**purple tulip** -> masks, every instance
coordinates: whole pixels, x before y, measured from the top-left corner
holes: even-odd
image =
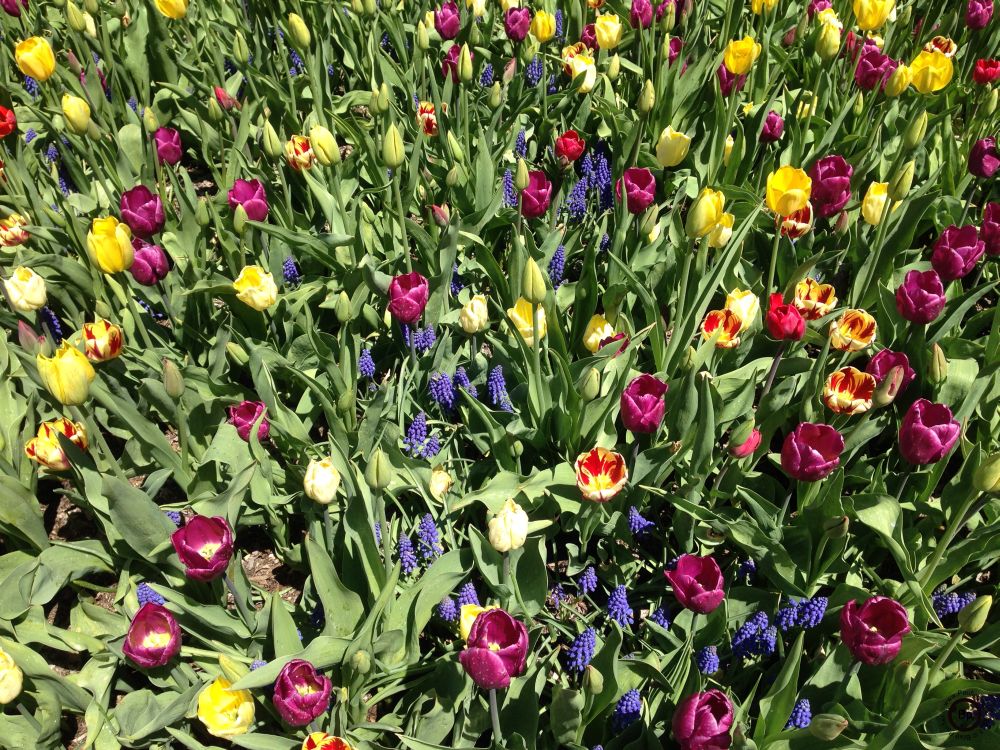
[[[856,660],[868,665],[883,665],[893,660],[901,649],[903,636],[911,631],[906,610],[899,602],[887,597],[877,596],[867,600],[859,607],[855,599],[850,601],[842,609],[840,619],[842,641]]]
[[[550,206],[552,193],[552,184],[548,179],[544,172],[535,170],[529,173],[529,183],[521,192],[521,213],[526,218],[538,218],[545,215]]]
[[[944,308],[947,301],[941,279],[936,271],[932,270],[923,272],[912,270],[906,274],[903,282],[896,290],[896,306],[899,313],[905,320],[920,324],[927,324],[935,320]]]
[[[784,128],[784,122],[782,117],[774,110],[770,110],[766,116],[759,137],[759,142],[767,144],[776,142],[780,140],[783,134]]]
[[[728,97],[733,91],[738,92],[742,90],[746,82],[747,75],[736,75],[732,73],[722,63],[717,70],[717,77],[719,81],[720,89],[723,96]]]
[[[459,655],[459,660],[466,672],[481,689],[497,689],[509,687],[512,678],[524,673],[527,659],[528,639],[527,630],[523,623],[515,619],[502,609],[491,609],[478,614],[471,628],[466,647]]]
[[[0,0],[0,5],[7,14],[13,17],[20,17],[23,8],[28,8],[28,0]]]
[[[648,28],[651,26],[653,17],[653,9],[650,0],[632,0],[630,11],[630,23],[633,28]]]
[[[960,227],[952,225],[946,229],[935,243],[930,263],[944,281],[951,281],[963,277],[968,274],[985,251],[985,242],[980,239],[976,227],[970,224]]]
[[[679,37],[671,36],[669,43],[668,56],[668,64],[672,65],[680,55],[684,44],[683,40]],[[683,74],[686,64],[682,68],[681,74]]]
[[[211,581],[223,575],[233,554],[233,534],[228,522],[224,517],[209,517],[197,515],[192,518],[171,535],[171,541],[188,577],[200,581]]]
[[[393,318],[404,324],[412,325],[418,321],[427,303],[429,296],[429,287],[428,280],[416,271],[394,277],[390,283],[388,290],[389,303],[388,309]]]
[[[286,723],[294,727],[305,726],[323,714],[329,708],[332,686],[331,679],[319,673],[310,662],[300,659],[292,659],[282,668],[275,682],[272,701],[279,714]]]
[[[986,253],[992,256],[1000,256],[1000,203],[996,202],[989,202],[984,210],[982,222],[980,229],[980,238],[984,241]]]
[[[986,179],[992,178],[1000,168],[1000,157],[995,138],[990,137],[978,140],[971,149],[968,162],[968,171],[974,176]]]
[[[685,608],[700,614],[710,613],[720,605],[725,597],[724,582],[719,566],[711,556],[699,556],[686,554],[679,557],[674,569],[665,571],[664,575],[670,583],[678,602]]]
[[[160,197],[141,184],[121,194],[120,207],[122,220],[132,231],[138,237],[148,238],[162,229],[165,221],[164,209]]]
[[[674,7],[675,14],[675,18],[677,21],[676,15],[678,11],[676,7],[677,3],[677,0],[663,0],[656,6],[655,15],[657,21],[661,21],[666,11],[666,10],[672,6]]]
[[[442,76],[446,78],[450,76],[454,83],[459,83],[458,63],[461,49],[459,44],[452,44],[446,53],[443,59],[441,68],[442,72]]]
[[[504,19],[504,25],[506,33],[509,39],[515,42],[520,42],[525,39],[529,31],[532,18],[531,12],[528,8],[516,7],[512,7],[507,10]]]
[[[459,10],[456,3],[450,0],[441,5],[434,15],[434,23],[435,27],[442,39],[447,40],[453,39],[458,35],[461,25],[461,20]]]
[[[624,183],[627,210],[633,214],[642,213],[655,200],[656,184],[655,178],[651,170],[644,168],[632,167],[625,170],[622,178],[616,185],[616,194],[619,201],[621,200],[622,187]]]
[[[181,160],[182,154],[182,145],[179,132],[175,129],[168,127],[160,127],[155,131],[153,135],[157,153],[157,157],[160,164],[176,165]]]
[[[234,211],[239,205],[243,206],[249,220],[261,222],[267,218],[269,211],[269,206],[265,189],[263,185],[259,179],[248,180],[237,179],[228,193],[228,201],[230,208]]]
[[[159,245],[148,243],[136,236],[132,241],[134,257],[133,264],[129,270],[135,280],[143,286],[153,286],[164,279],[169,274],[170,264],[167,255]]]
[[[148,601],[136,613],[130,625],[122,647],[123,654],[139,667],[147,669],[165,666],[177,654],[181,646],[181,632],[175,618],[164,606]]]
[[[240,437],[245,441],[249,441],[250,433],[254,423],[266,412],[266,406],[262,402],[245,400],[237,406],[229,406],[229,423],[235,426]],[[264,415],[257,432],[257,436],[260,441],[266,440],[269,435],[269,421]]]
[[[809,173],[812,183],[811,201],[820,217],[830,217],[840,212],[851,198],[851,179],[853,175],[853,168],[841,155],[828,155],[816,161]]]
[[[872,357],[865,369],[865,372],[872,375],[880,382],[885,378],[894,367],[901,367],[903,374],[898,390],[902,392],[915,378],[917,373],[911,368],[907,354],[900,352],[895,352],[888,349],[884,349]]]
[[[882,53],[874,43],[866,41],[859,55],[855,72],[855,81],[860,88],[868,91],[884,87],[886,80],[898,66],[897,62],[890,57]]]
[[[624,427],[633,433],[653,433],[658,429],[665,413],[665,405],[664,396],[668,388],[666,383],[648,374],[642,374],[631,381],[623,391],[620,398],[620,411]]]
[[[840,456],[845,446],[843,437],[837,430],[828,425],[803,422],[785,437],[781,452],[781,466],[788,475],[801,481],[816,481],[824,478],[834,471],[840,464]]]
[[[993,0],[968,0],[965,17],[965,21],[968,27],[972,30],[981,30],[987,26],[992,18],[994,10],[994,5]]]
[[[809,19],[812,19],[815,15],[821,11],[832,7],[830,0],[811,0],[807,8],[807,14]]]
[[[591,50],[598,50],[598,45],[596,37],[596,29],[595,24],[591,23],[586,25],[585,25],[581,33],[581,42]]]
[[[960,436],[961,424],[954,418],[948,406],[931,402],[925,399],[918,399],[909,408],[903,418],[899,431],[899,442],[900,452],[907,461],[915,465],[923,465],[938,462],[950,451]]]
[[[672,723],[674,738],[683,750],[725,750],[731,746],[730,730],[734,719],[733,707],[727,696],[717,688],[706,691],[695,693],[682,700],[674,712]]]

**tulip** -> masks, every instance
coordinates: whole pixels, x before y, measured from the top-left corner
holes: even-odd
[[[296,171],[309,170],[312,166],[316,157],[310,141],[307,137],[300,135],[294,135],[285,143],[284,152],[287,163]]]
[[[555,35],[556,25],[554,15],[540,9],[535,13],[530,26],[531,33],[539,43],[544,43],[552,39]]]
[[[526,261],[522,272],[521,287],[522,297],[533,305],[540,305],[544,303],[547,293],[547,289],[545,279],[538,264],[533,258],[529,257]]]
[[[155,4],[159,12],[164,16],[173,20],[178,20],[182,19],[186,16],[188,5],[188,0],[155,0]]]
[[[528,530],[528,517],[525,511],[509,497],[499,512],[488,521],[488,537],[491,545],[497,552],[504,553],[521,548],[525,542]]]
[[[332,688],[331,679],[318,673],[311,663],[302,659],[291,659],[281,670],[276,680],[272,698],[274,706],[281,717],[288,725],[295,727],[305,726],[323,714],[329,707]]]
[[[954,418],[948,406],[931,402],[921,398],[912,404],[904,416],[899,431],[899,440],[900,452],[907,461],[915,465],[924,465],[937,462],[950,452],[960,436],[961,424]]]
[[[887,597],[877,596],[869,599],[859,606],[856,600],[850,600],[840,612],[841,639],[856,660],[868,665],[881,665],[892,661],[900,651],[903,637],[911,631],[906,610],[899,602]]]
[[[35,311],[45,306],[47,302],[47,293],[45,281],[42,277],[30,268],[23,266],[19,266],[12,272],[11,277],[2,282],[6,285],[7,296],[14,309],[24,314]]]
[[[993,0],[968,0],[966,7],[965,18],[965,23],[971,30],[976,31],[984,29],[989,23],[993,16],[994,6]]]
[[[948,375],[949,363],[942,350],[939,344],[935,343],[931,345],[931,360],[928,369],[928,379],[932,385],[941,385],[946,382]]]
[[[863,90],[868,91],[884,88],[887,81],[899,64],[890,57],[884,54],[874,43],[867,42],[863,45],[857,60],[854,76],[856,84]]]
[[[158,162],[161,164],[175,165],[180,161],[183,151],[179,132],[175,129],[167,127],[159,127],[153,134],[157,155]]]
[[[1000,256],[1000,202],[990,202],[985,207],[980,228],[980,237],[984,243],[986,253],[992,256]]]
[[[123,345],[123,333],[120,327],[102,318],[92,323],[84,323],[82,331],[85,355],[92,362],[104,362],[119,356]]]
[[[773,10],[776,5],[778,0],[751,0],[751,11],[755,14],[760,15],[764,12]]]
[[[352,746],[341,737],[330,735],[324,732],[312,732],[307,737],[303,743],[302,750],[355,750]]]
[[[14,132],[17,127],[17,119],[14,111],[0,105],[0,138],[4,138]]]
[[[6,705],[12,702],[20,695],[23,685],[23,673],[14,660],[7,652],[0,648],[0,705]]]
[[[594,24],[594,29],[598,47],[604,50],[608,50],[615,49],[620,43],[622,36],[622,25],[618,15],[611,13],[597,15]]]
[[[53,471],[64,471],[70,468],[70,462],[58,439],[61,434],[84,452],[88,446],[88,441],[85,426],[81,423],[73,422],[63,417],[55,420],[44,422],[39,426],[36,436],[27,441],[25,445],[25,453],[28,458]]]
[[[860,371],[853,367],[846,367],[830,374],[825,384],[822,399],[827,408],[836,413],[850,415],[861,414],[871,409],[873,396],[877,383],[875,377],[865,372]]]
[[[664,395],[669,387],[666,383],[648,374],[642,374],[631,381],[623,391],[620,398],[620,410],[623,424],[627,430],[636,433],[653,433],[657,431],[664,417],[665,407]]]
[[[914,87],[922,94],[937,92],[947,86],[953,77],[954,71],[952,60],[937,48],[932,51],[922,50],[910,65],[913,78],[912,82]]]
[[[800,340],[804,336],[805,326],[805,321],[800,311],[792,304],[784,303],[782,295],[778,293],[771,293],[769,303],[769,310],[766,317],[765,324],[772,338],[779,340]]]
[[[899,64],[885,82],[884,93],[889,97],[897,97],[903,94],[910,85],[912,81],[912,71],[909,66],[903,64]]]
[[[781,467],[790,477],[802,481],[816,481],[824,478],[834,471],[840,464],[840,456],[845,446],[843,436],[830,425],[804,422],[798,425],[784,440],[781,452]]]
[[[915,162],[911,160],[900,167],[893,176],[889,184],[887,191],[887,196],[889,200],[893,202],[894,209],[902,199],[905,198],[911,188],[915,169]]]
[[[123,654],[140,668],[149,669],[165,666],[179,652],[181,645],[181,631],[172,614],[162,605],[147,601],[136,613],[131,623],[122,648]]]
[[[968,170],[972,175],[985,179],[991,179],[1000,168],[1000,155],[995,138],[990,137],[981,139],[975,142],[970,152],[968,163]]]
[[[24,243],[31,237],[25,228],[30,222],[29,218],[21,214],[16,213],[12,213],[7,217],[0,220],[0,247],[13,247]]]
[[[628,479],[628,469],[622,454],[598,447],[578,456],[575,463],[576,483],[584,499],[597,502],[606,502],[614,498],[625,485]]]
[[[85,134],[89,128],[91,121],[91,110],[89,105],[84,99],[64,93],[61,102],[62,111],[66,122],[72,132],[78,135]]]
[[[552,190],[552,185],[544,173],[540,171],[530,171],[528,185],[521,190],[521,211],[523,216],[527,218],[537,218],[545,215],[550,205]]]
[[[656,147],[656,159],[660,166],[666,168],[671,168],[680,164],[687,156],[692,139],[684,133],[679,132],[668,126],[660,134]]]
[[[457,3],[449,1],[442,4],[434,14],[434,26],[443,40],[448,40],[454,39],[458,34],[461,26],[461,19]]]
[[[841,351],[858,351],[868,346],[874,341],[877,328],[876,320],[864,310],[848,309],[837,320],[832,323],[830,328],[831,346]]]
[[[853,11],[859,27],[864,31],[873,31],[879,29],[887,20],[895,8],[896,0],[853,0]]]
[[[994,59],[978,59],[975,64],[972,77],[975,83],[982,86],[986,86],[1000,79],[1000,60]]]
[[[853,168],[844,158],[838,155],[830,155],[820,159],[814,164],[809,173],[812,183],[811,200],[820,216],[825,217],[833,216],[841,211],[850,199],[851,195],[850,183],[853,173]]]
[[[648,28],[652,25],[653,13],[653,9],[650,0],[632,0],[630,8],[630,25],[636,29],[643,29]]]
[[[965,276],[974,268],[976,263],[985,251],[985,242],[980,239],[976,227],[971,225],[959,227],[953,225],[946,228],[934,245],[931,263],[934,269],[944,281],[951,281]]]
[[[740,459],[753,455],[760,445],[762,439],[762,435],[758,429],[754,428],[742,442],[734,444],[732,441],[727,448],[729,453],[733,458]]]
[[[28,0],[0,0],[0,5],[7,14],[13,17],[20,17],[23,8],[28,8]]]
[[[710,311],[706,316],[701,327],[703,339],[708,340],[716,336],[715,347],[723,349],[734,348],[741,343],[740,333],[743,329],[743,322],[738,314],[728,309]]]
[[[862,202],[862,215],[864,219],[869,225],[876,226],[881,223],[885,207],[888,201],[889,183],[883,182],[874,182],[870,184]]]
[[[769,175],[767,179],[766,196],[767,204],[771,211],[781,216],[787,216],[803,208],[810,199],[812,181],[803,170],[789,166],[784,166]]]
[[[583,335],[583,343],[586,349],[592,353],[595,353],[600,350],[602,341],[615,335],[614,329],[602,314],[595,314],[590,319]]]
[[[123,221],[137,237],[147,238],[163,229],[165,219],[164,210],[160,197],[142,184],[122,193],[120,200],[120,208]]]
[[[523,41],[526,37],[529,31],[531,23],[531,12],[528,8],[512,7],[505,12],[504,19],[504,26],[507,37],[515,43]]]
[[[895,297],[897,311],[905,320],[920,324],[928,324],[937,318],[943,310],[947,301],[941,279],[936,271],[931,270],[923,272],[911,270],[906,275],[902,284],[897,288]]]
[[[41,83],[45,82],[53,73],[55,69],[55,59],[51,47],[44,37],[34,36],[17,43],[15,50],[15,59],[19,69],[23,74],[32,78]]]
[[[427,279],[417,272],[412,272],[392,278],[388,290],[388,312],[399,322],[408,325],[413,325],[419,320],[426,306],[429,296],[429,285]]]
[[[768,113],[765,119],[759,138],[760,143],[774,143],[782,138],[784,127],[784,122],[780,115],[771,109]]]
[[[692,239],[700,238],[712,231],[720,222],[724,214],[725,197],[724,193],[705,187],[701,191],[688,211],[685,226],[687,236]]]
[[[167,255],[159,245],[150,244],[137,237],[132,240],[133,252],[133,263],[129,270],[136,282],[144,286],[153,286],[164,279],[169,274],[170,264]]]
[[[575,84],[579,80],[578,89],[580,93],[587,93],[591,91],[596,81],[596,67],[593,57],[583,54],[577,54],[571,59],[570,64],[573,79]]]
[[[841,46],[843,26],[835,17],[831,20],[821,20],[819,34],[817,38],[815,49],[820,58],[826,62],[830,62],[839,54]]]
[[[980,492],[992,493],[995,494],[1000,493],[1000,453],[995,453],[986,457],[983,461],[975,470],[973,476],[973,487]]]
[[[278,290],[272,274],[257,265],[248,265],[243,268],[233,283],[233,287],[239,300],[258,311],[265,310],[274,304],[277,298]]]
[[[70,345],[67,341],[63,342],[51,357],[39,353],[36,358],[37,369],[42,383],[54,398],[64,405],[79,405],[85,402],[89,395],[89,388],[96,375],[93,367],[84,354]]]
[[[432,469],[429,484],[429,490],[432,496],[435,500],[442,501],[449,491],[454,482],[453,478],[446,469],[441,466],[437,466]]]
[[[523,674],[526,667],[528,644],[528,636],[526,626],[501,609],[491,609],[480,614],[472,625],[465,649],[459,654],[459,660],[466,672],[480,688],[490,690],[509,687],[512,678]]]
[[[198,695],[197,716],[210,734],[220,738],[227,739],[247,733],[254,720],[254,705],[251,693],[247,690],[230,690],[231,684],[224,676],[219,676]]]
[[[725,309],[732,311],[739,317],[741,324],[740,331],[746,331],[756,320],[759,314],[760,306],[759,298],[750,291],[737,288],[727,294]]]
[[[712,230],[708,233],[708,243],[711,248],[719,249],[726,246],[732,235],[734,222],[735,218],[733,214],[723,212],[719,221]]]
[[[807,202],[804,207],[787,216],[776,216],[776,224],[781,235],[787,237],[794,242],[807,234],[812,229],[813,223],[813,211],[811,202]]]
[[[263,185],[259,179],[248,180],[237,179],[228,193],[228,202],[231,209],[235,210],[237,206],[242,206],[247,214],[247,218],[252,221],[261,222],[267,218],[269,211],[269,206],[265,189]]]
[[[87,234],[87,244],[91,259],[104,273],[111,274],[127,270],[131,267],[134,257],[134,252],[131,241],[131,232],[128,226],[120,222],[114,217],[93,219],[91,230]]]
[[[250,401],[245,400],[238,405],[229,407],[228,414],[228,422],[235,426],[240,437],[245,441],[249,441],[250,431],[257,420],[261,419],[260,425],[257,432],[257,436],[260,441],[266,440],[269,435],[270,424],[265,415],[266,407],[262,402]]]
[[[458,83],[459,79],[459,56],[462,48],[457,44],[453,44],[446,53],[442,63],[442,76],[446,78],[450,76],[453,82]]]
[[[568,130],[558,137],[555,142],[554,149],[556,157],[565,165],[575,162],[583,155],[586,146],[585,142],[578,134],[575,130]]]
[[[692,554],[684,554],[678,558],[674,569],[665,571],[664,575],[671,585],[678,603],[685,608],[699,614],[707,614],[715,610],[722,602],[725,597],[724,582],[719,566],[711,556],[700,557]]]
[[[486,329],[489,324],[489,317],[487,301],[485,295],[479,294],[474,296],[463,306],[459,316],[459,322],[465,332],[469,334],[475,334]]]
[[[720,750],[731,747],[730,729],[734,719],[733,707],[727,696],[719,689],[712,689],[705,692],[697,692],[684,699],[677,707],[673,714],[672,725],[674,737],[683,750]]]
[[[460,607],[459,614],[459,633],[462,640],[467,642],[469,638],[473,624],[480,614],[489,610],[498,609],[496,606],[482,606],[475,604],[465,604]]]
[[[736,76],[746,75],[761,52],[761,45],[748,36],[740,40],[729,41],[724,53],[723,64],[728,72]]]
[[[622,188],[623,184],[626,197],[626,205],[629,212],[633,214],[641,213],[652,204],[655,198],[656,186],[655,178],[650,170],[643,168],[632,167],[625,170],[622,178],[616,185],[616,193],[619,200],[621,200]]]
[[[322,505],[329,505],[335,498],[341,482],[341,476],[334,464],[332,457],[328,456],[319,460],[314,459],[309,462],[303,481],[304,492],[308,498]]]
[[[906,388],[916,377],[916,372],[911,368],[907,354],[900,352],[895,352],[888,349],[884,349],[872,357],[865,369],[867,373],[871,374],[880,383],[887,377],[892,369],[897,367],[901,368],[901,379],[898,387],[900,391]]]
[[[187,577],[204,582],[214,580],[224,574],[233,553],[233,533],[226,518],[195,515],[171,535],[171,542],[181,562],[184,566]]]

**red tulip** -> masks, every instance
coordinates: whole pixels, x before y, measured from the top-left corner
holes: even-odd
[[[784,303],[781,293],[773,293],[770,297],[770,304],[765,323],[772,338],[779,340],[799,340],[804,336],[805,322],[800,311],[794,305]]]
[[[556,139],[554,150],[557,157],[562,163],[566,164],[574,162],[582,156],[586,146],[585,142],[578,134],[575,130],[568,130]]]

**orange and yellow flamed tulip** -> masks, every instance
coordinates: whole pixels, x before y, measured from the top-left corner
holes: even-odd
[[[834,413],[851,415],[864,413],[871,408],[873,395],[878,383],[874,376],[853,367],[846,367],[830,374],[825,384],[822,399],[825,405]]]
[[[300,135],[293,135],[286,143],[284,149],[286,159],[289,165],[298,172],[312,167],[316,157],[310,141],[306,136]]]
[[[876,321],[870,314],[863,310],[857,309],[847,309],[838,319],[831,323],[830,334],[832,347],[841,351],[858,351],[867,347],[874,341],[877,329]]]
[[[832,285],[819,283],[811,277],[807,277],[796,285],[794,298],[792,302],[806,320],[815,320],[828,314],[836,307],[838,300],[835,289]]]
[[[625,485],[628,479],[628,470],[622,454],[603,448],[597,447],[577,457],[575,464],[577,485],[584,499],[597,502],[607,502],[617,495]]]
[[[736,347],[741,343],[740,334],[743,329],[743,324],[738,314],[728,309],[710,311],[701,325],[703,339],[709,340],[718,332],[718,337],[715,344],[716,348],[726,349]]]
[[[59,441],[58,436],[63,435],[71,442],[82,450],[86,450],[88,446],[87,434],[83,424],[71,421],[63,417],[58,419],[42,423],[38,428],[37,435],[29,440],[25,446],[25,453],[28,458],[53,471],[64,471],[70,467],[70,463]]]

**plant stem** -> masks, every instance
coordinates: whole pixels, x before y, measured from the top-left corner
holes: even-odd
[[[776,265],[781,236],[780,225],[775,227],[775,234],[773,242],[768,275],[767,284],[765,288],[765,294],[770,294],[773,288],[776,269]]]
[[[377,505],[384,560],[384,566],[387,580],[391,569],[391,546],[389,536],[389,530],[386,518],[385,498],[380,494]]]
[[[501,743],[501,733],[499,717],[499,713],[495,689],[490,689],[488,694],[489,698],[490,712],[492,727],[493,739],[493,744],[498,747]]]
[[[776,374],[778,368],[786,347],[786,342],[782,342],[775,355],[770,369],[759,401],[762,402],[764,398],[769,392],[773,384]]]
[[[937,566],[943,557],[947,548],[972,514],[973,506],[983,497],[983,493],[978,493],[969,497],[965,502],[954,514],[933,554],[931,559],[919,579],[921,587],[926,590]]]
[[[405,224],[405,216],[403,210],[400,187],[399,184],[402,178],[397,169],[392,181],[392,189],[399,226],[401,234],[403,255],[406,269],[408,273],[412,271],[408,240]]]
[[[233,598],[242,618],[247,626],[253,632],[255,624],[245,603],[239,595],[230,576],[226,573],[223,577],[224,582],[226,586]]]

